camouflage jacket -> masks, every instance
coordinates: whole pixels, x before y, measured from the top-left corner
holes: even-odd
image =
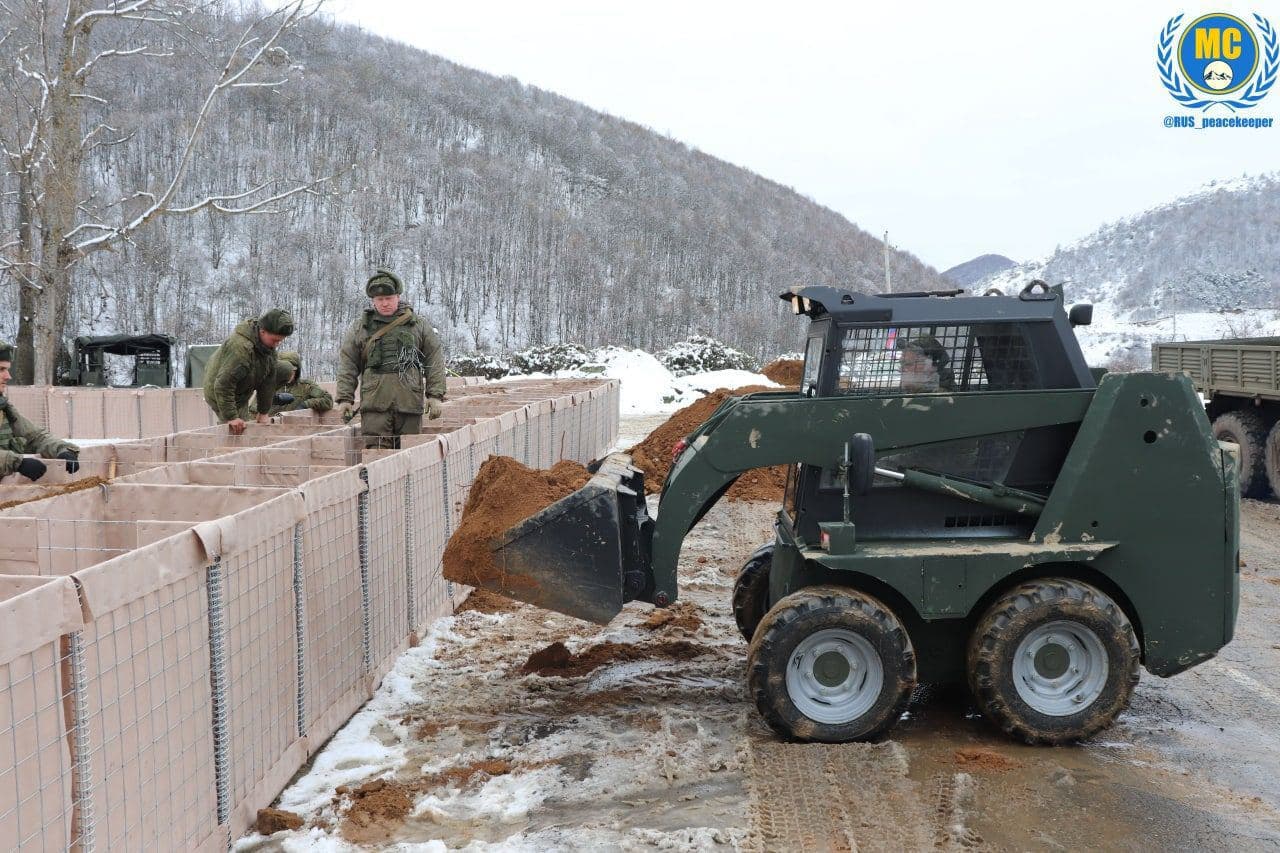
[[[305,409],[311,409],[318,412],[324,412],[333,408],[333,400],[331,395],[317,384],[308,380],[296,380],[295,382],[281,385],[276,389],[276,393],[287,393],[293,395],[295,402],[284,405],[273,405],[270,411],[272,415],[284,412]]]
[[[45,430],[38,427],[17,412],[13,405],[0,395],[0,477],[15,472],[25,453],[34,453],[46,458],[55,458],[64,451],[79,452],[78,446],[69,442],[54,438]]]
[[[204,380],[204,397],[220,421],[224,423],[236,418],[244,419],[248,414],[250,397],[256,393],[259,408],[268,408],[276,388],[276,356],[274,351],[260,343],[257,320],[247,320],[240,323],[232,334],[211,357],[206,368]]]
[[[414,314],[408,305],[403,304],[391,317],[383,317],[370,307],[349,328],[340,347],[336,398],[339,403],[354,402],[357,383],[360,387],[360,407],[362,411],[396,411],[411,414],[423,414],[426,397],[445,399],[446,388],[442,349],[437,336],[427,320]],[[407,312],[408,320],[384,334],[373,346],[365,358],[366,344],[373,335]]]

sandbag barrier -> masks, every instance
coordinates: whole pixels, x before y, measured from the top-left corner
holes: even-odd
[[[93,448],[95,465],[115,465],[117,480],[103,486],[0,510],[0,847],[26,850],[163,849],[225,851],[329,737],[372,695],[395,660],[435,619],[451,613],[469,591],[441,578],[441,557],[480,464],[494,452],[543,468],[564,457],[584,462],[609,450],[616,437],[619,384],[608,380],[526,380],[461,389],[426,435],[405,439],[402,451],[363,451],[356,431],[332,416],[301,412],[234,438],[219,426]],[[16,487],[0,484],[0,503]]]

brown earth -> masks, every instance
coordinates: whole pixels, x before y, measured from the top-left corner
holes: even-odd
[[[265,808],[258,811],[255,827],[258,833],[267,836],[280,831],[301,829],[304,824],[302,817],[292,812],[274,808]]]
[[[412,799],[410,789],[395,780],[376,779],[356,787],[340,786],[335,790],[338,795],[348,797],[351,804],[342,819],[341,834],[349,842],[356,844],[369,844],[390,840],[412,808]]]
[[[520,603],[484,589],[474,589],[467,598],[454,612],[459,613],[471,611],[487,614],[508,613],[519,607]]]
[[[797,359],[778,359],[765,366],[761,372],[772,381],[790,388],[798,388],[803,378],[803,360]]]
[[[683,640],[675,640],[644,646],[606,642],[590,647],[577,654],[571,654],[562,642],[557,641],[530,655],[521,670],[526,674],[535,674],[545,677],[575,677],[587,674],[601,667],[617,663],[660,658],[682,661],[691,660],[709,652],[706,647]]]
[[[1021,762],[993,750],[985,748],[962,748],[955,750],[954,755],[956,764],[969,769],[1000,771],[1006,771],[1022,767]]]
[[[446,579],[472,586],[480,586],[487,581],[498,581],[510,588],[521,586],[536,587],[536,582],[530,578],[507,574],[494,560],[492,547],[505,531],[583,486],[592,476],[582,465],[564,459],[548,470],[530,469],[510,457],[490,456],[482,465],[476,476],[463,511],[462,521],[447,543],[443,557],[443,574]]]
[[[64,484],[45,486],[41,487],[45,493],[20,499],[0,503],[0,510],[51,497],[69,494],[107,484],[111,480],[96,475]]]
[[[652,631],[670,629],[692,633],[697,631],[704,625],[695,605],[687,601],[681,601],[668,608],[657,608],[641,623],[641,627]]]
[[[678,441],[685,438],[705,422],[725,399],[757,391],[777,390],[761,386],[749,386],[736,389],[718,389],[675,413],[644,440],[629,451],[634,465],[644,471],[646,494],[658,493],[672,464],[672,449]],[[786,478],[786,466],[778,466],[771,468],[754,470],[741,476],[725,495],[729,500],[744,501],[780,501],[785,488]]]
[[[454,784],[461,788],[466,786],[479,774],[490,778],[510,774],[513,769],[512,763],[504,759],[482,759],[468,764],[455,766],[423,778],[421,785],[423,790]]]

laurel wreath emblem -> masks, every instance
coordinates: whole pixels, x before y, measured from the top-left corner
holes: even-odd
[[[1157,63],[1162,83],[1174,99],[1188,109],[1206,109],[1216,105],[1223,105],[1233,110],[1255,107],[1274,85],[1280,70],[1280,44],[1276,30],[1267,19],[1255,13],[1253,17],[1262,36],[1263,56],[1264,62],[1261,70],[1239,98],[1229,99],[1208,98],[1191,87],[1175,70],[1173,59],[1173,47],[1177,30],[1184,15],[1180,14],[1169,20],[1161,32],[1157,53]]]

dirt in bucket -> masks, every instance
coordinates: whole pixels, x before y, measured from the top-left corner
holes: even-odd
[[[764,367],[761,372],[772,381],[790,388],[798,388],[803,378],[803,360],[797,359],[777,359]]]
[[[530,469],[510,457],[490,456],[482,465],[471,487],[460,525],[447,542],[443,557],[443,574],[446,579],[472,586],[481,586],[484,582],[497,580],[510,589],[524,584],[532,588],[537,584],[530,578],[507,575],[494,559],[491,546],[510,528],[585,485],[591,476],[584,466],[564,459],[548,470]]]
[[[91,476],[68,483],[55,485],[41,486],[37,483],[33,484],[42,489],[42,494],[33,495],[23,498],[0,503],[0,510],[6,509],[31,502],[45,499],[51,497],[69,494],[107,484],[111,480],[98,476]]]
[[[762,386],[748,386],[736,389],[719,389],[676,412],[644,440],[629,451],[634,465],[644,470],[646,494],[654,494],[660,490],[672,463],[672,450],[675,444],[689,435],[708,419],[725,399],[758,391],[778,390]],[[752,470],[742,475],[726,494],[728,500],[749,501],[780,501],[785,488],[786,478],[786,466],[777,466],[770,468]]]

